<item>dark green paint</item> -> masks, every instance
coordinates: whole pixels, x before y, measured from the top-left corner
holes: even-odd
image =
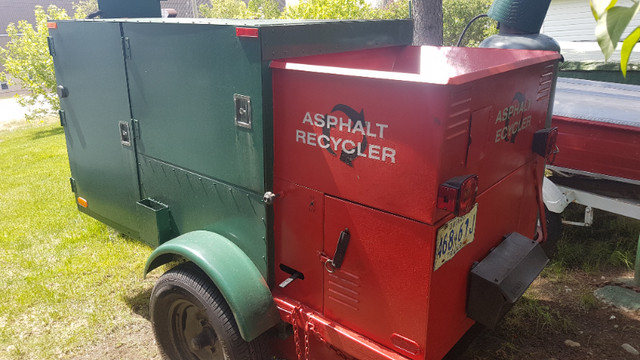
[[[64,111],[66,120],[65,133],[71,171],[76,184],[76,195],[88,200],[89,208],[79,209],[94,217],[98,216],[110,225],[132,236],[138,236],[137,210],[135,203],[139,198],[134,146],[123,146],[120,141],[119,121],[129,122],[131,120],[119,23],[79,23],[61,22],[56,30],[51,33],[56,54],[54,60],[57,82],[68,90],[69,96],[61,99],[61,106]]]
[[[160,0],[98,0],[98,5],[101,12],[100,16],[104,19],[111,18],[133,18],[156,17],[161,17],[161,11]]]
[[[90,202],[86,213],[157,248],[149,262],[149,268],[154,268],[179,256],[195,262],[205,270],[220,289],[233,310],[244,338],[250,340],[278,321],[267,284],[273,281],[273,212],[262,201],[263,193],[273,189],[273,131],[270,59],[287,56],[299,56],[411,43],[412,33],[410,20],[374,21],[286,21],[187,19],[119,19],[91,21],[58,21],[58,28],[51,31],[58,84],[69,88],[69,96],[60,102],[66,118],[65,129],[72,175],[77,184],[77,194]],[[252,125],[250,129],[236,126],[234,94],[249,96],[252,104]],[[236,26],[258,27],[260,36],[256,38],[236,37]],[[119,122],[128,124],[131,146],[121,144]]]
[[[263,131],[261,68],[259,42],[254,39],[238,39],[235,35],[235,27],[184,24],[136,23],[123,23],[123,32],[129,39],[131,58],[127,61],[132,111],[140,126],[139,152],[142,156],[159,160],[258,193],[264,193]],[[253,128],[250,130],[236,126],[234,121],[235,111],[233,97],[235,93],[250,96],[253,107]]]
[[[229,184],[214,180],[197,173],[186,171],[170,164],[142,156],[140,163],[140,175],[145,196],[151,198],[160,203],[169,205],[169,209],[171,213],[172,231],[177,234],[181,234],[202,229],[209,230],[221,234],[232,241],[246,253],[263,276],[267,278],[266,239],[266,207],[261,200],[261,196],[242,190]]]
[[[207,274],[222,294],[232,310],[241,335],[245,341],[251,341],[268,329],[279,323],[280,319],[278,311],[273,301],[272,295],[263,277],[244,252],[231,241],[216,233],[205,231],[197,231],[184,234],[160,246],[154,251],[149,259],[145,268],[145,274],[170,260],[185,259],[193,262]]]
[[[176,236],[177,234],[177,228],[173,220],[170,210],[168,206],[150,198],[146,198],[137,202],[140,227],[140,239],[149,245],[154,248]]]

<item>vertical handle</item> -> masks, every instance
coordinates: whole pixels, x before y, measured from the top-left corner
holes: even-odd
[[[325,268],[329,273],[333,273],[335,270],[340,268],[343,262],[350,239],[350,233],[348,228],[345,228],[340,234],[337,246],[334,254],[333,259],[328,259],[325,263]]]

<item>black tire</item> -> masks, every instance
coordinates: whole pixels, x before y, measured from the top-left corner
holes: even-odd
[[[201,360],[205,359],[242,360],[261,360],[266,358],[264,339],[261,337],[249,343],[242,339],[230,308],[219,291],[205,273],[191,262],[180,265],[162,275],[153,289],[150,300],[150,314],[156,340],[162,354],[167,358],[173,360]]]
[[[545,205],[545,214],[547,233],[547,239],[541,245],[547,256],[551,259],[555,256],[557,249],[557,245],[559,241],[562,236],[562,221],[561,214],[552,212],[548,210]]]

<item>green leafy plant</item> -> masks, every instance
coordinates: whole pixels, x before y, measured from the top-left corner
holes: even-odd
[[[493,0],[443,0],[443,44],[449,46],[456,45],[461,34],[465,27],[475,16],[487,13]],[[461,45],[470,46],[477,46],[483,40],[488,37],[497,33],[496,22],[489,18],[483,18],[478,20],[470,27],[465,36]]]
[[[59,110],[59,100],[55,92],[56,84],[53,61],[49,53],[47,41],[48,34],[47,21],[52,20],[70,19],[66,10],[51,4],[46,10],[40,6],[35,6],[35,25],[23,20],[16,24],[12,23],[7,27],[7,33],[10,39],[6,49],[0,48],[0,61],[4,66],[4,72],[0,72],[0,81],[5,81],[10,85],[17,85],[29,91],[29,96],[18,96],[18,101],[21,105],[30,108],[25,117],[29,120]],[[98,10],[97,0],[84,0],[73,4],[74,18],[84,18],[90,13]]]
[[[233,19],[248,18],[250,15],[245,2],[241,0],[212,0],[209,5],[200,5],[199,10],[201,16],[209,18],[226,18]]]
[[[97,0],[82,0],[77,3],[73,3],[74,18],[78,19],[82,19],[87,17],[88,15],[98,11],[99,9],[98,5]]]
[[[281,13],[278,7],[278,3],[273,0],[250,0],[248,4],[247,3],[247,8],[252,18],[261,19],[276,19],[280,17]]]
[[[368,4],[363,0],[302,0],[299,4],[288,6],[281,12],[275,0],[250,0],[247,6],[242,0],[211,0],[209,5],[201,5],[199,11],[201,16],[212,18],[238,18],[261,19],[275,19],[279,18],[286,19],[386,19],[409,18],[409,0],[403,0],[391,1],[379,8],[374,7]]]
[[[56,83],[52,59],[48,50],[47,40],[48,34],[47,19],[68,19],[69,17],[64,9],[51,5],[46,11],[40,6],[35,7],[35,26],[26,21],[19,21],[17,25],[12,23],[7,28],[7,33],[10,39],[6,49],[0,48],[0,60],[3,64],[5,71],[0,74],[0,80],[5,81],[10,85],[19,85],[30,92],[30,96],[17,98],[20,104],[30,109],[26,117],[30,119],[59,109],[59,102],[55,91]]]
[[[615,6],[618,0],[590,0],[591,9],[596,22],[596,37],[599,45],[607,61],[613,53],[625,30],[633,18],[637,15],[640,8],[640,1],[636,0],[632,0],[633,6],[627,7]],[[621,51],[621,71],[625,77],[631,53],[633,49],[640,39],[640,26],[638,26],[624,39]]]

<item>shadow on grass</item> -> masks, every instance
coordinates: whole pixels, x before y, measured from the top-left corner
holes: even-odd
[[[149,289],[145,289],[131,296],[125,296],[124,299],[133,312],[141,316],[150,321],[149,306],[149,301],[152,290],[150,287]]]
[[[64,128],[60,126],[61,127],[57,127],[49,129],[42,130],[37,132],[33,134],[32,139],[33,140],[41,139],[44,138],[57,135],[64,133]]]

